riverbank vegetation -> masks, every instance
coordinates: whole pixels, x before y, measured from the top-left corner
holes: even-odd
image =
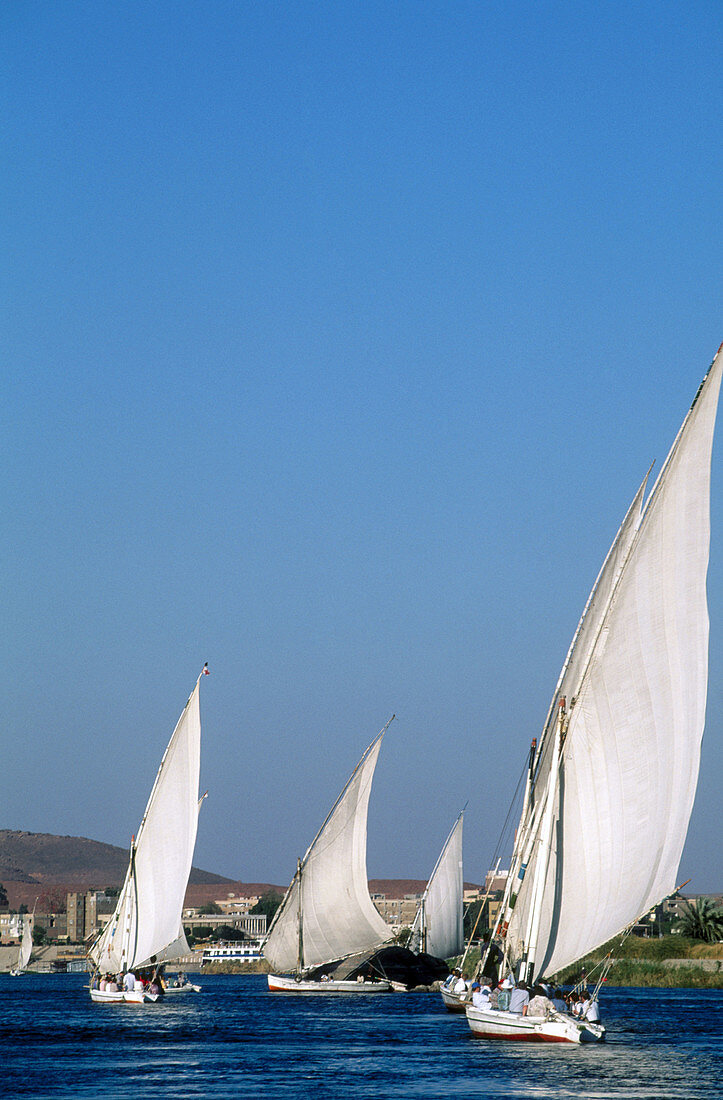
[[[620,937],[610,941],[558,975],[558,979],[567,985],[579,979],[584,972],[593,982],[604,958],[609,954],[614,961],[607,980],[610,985],[703,988],[723,988],[723,944],[709,944],[693,938],[680,935],[644,938],[630,935],[621,942]]]
[[[221,961],[204,963],[199,973],[201,978],[205,974],[265,974],[270,972],[271,968],[268,962],[264,959],[248,961],[226,959]]]
[[[609,953],[614,961],[607,978],[608,985],[674,988],[723,988],[723,943],[704,943],[697,939],[680,935],[644,938],[630,935],[621,942],[619,937],[602,946],[555,977],[560,984],[570,985],[580,980],[584,972],[591,984],[596,980],[602,962]],[[479,962],[479,949],[473,949],[467,955],[464,968],[467,976],[471,976]],[[459,966],[461,957],[449,961],[450,966]]]

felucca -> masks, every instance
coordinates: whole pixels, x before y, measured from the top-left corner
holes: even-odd
[[[29,963],[31,957],[33,944],[33,937],[32,933],[34,921],[34,909],[32,914],[25,914],[23,918],[23,931],[18,956],[17,966],[10,971],[11,976],[17,977],[22,975],[25,971]]]
[[[367,813],[372,781],[383,737],[392,720],[393,715],[364,754],[303,858],[298,860],[297,871],[271,924],[262,952],[274,968],[282,972],[267,975],[269,988],[272,992],[331,993],[375,993],[389,991],[390,982],[365,974],[346,980],[333,979],[329,972],[334,964],[360,952],[372,951],[391,939],[390,929],[374,906],[369,894],[366,865]]]
[[[113,915],[88,952],[95,976],[109,974],[114,978],[143,969],[157,972],[161,966],[188,953],[189,949],[181,922],[183,902],[193,859],[199,810],[204,798],[199,799],[200,749],[201,732],[199,698],[200,681],[209,668],[205,665],[179,719],[162,759],[137,836],[131,843],[129,866]],[[154,1001],[159,995],[139,989],[99,989],[91,980],[92,1001],[108,1003]]]
[[[711,452],[723,363],[723,344],[703,381],[650,494],[645,500],[646,477],[625,517],[592,590],[558,680],[541,737],[530,755],[523,806],[506,889],[493,937],[518,983],[550,979],[629,927],[673,890],[695,794],[706,709],[709,623],[705,590],[710,538],[709,512]],[[467,1019],[474,1034],[488,1038],[578,1042],[599,1040],[605,1032],[602,1026],[552,1011],[538,1018],[468,1006]]]
[[[463,885],[462,838],[464,810],[457,818],[444,844],[421,899],[412,927],[408,947],[415,952],[424,952],[443,960],[459,954],[463,947]]]

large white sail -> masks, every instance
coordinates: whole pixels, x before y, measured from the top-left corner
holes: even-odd
[[[113,915],[102,935],[88,953],[101,971],[116,972],[176,957],[188,950],[181,923],[182,908],[194,851],[199,808],[200,738],[199,678],[167,747],[134,845],[125,882]]]
[[[555,724],[557,703],[561,697],[574,698],[587,665],[603,619],[607,612],[611,596],[641,520],[644,495],[648,479],[647,473],[628,510],[602,566],[580,619],[557,683],[540,741],[539,751],[540,757],[536,764],[536,789],[543,791],[550,763],[553,736],[551,732]]]
[[[464,811],[462,811],[455,822],[442,850],[428,883],[415,919],[410,944],[411,950],[423,950],[434,956],[444,959],[460,954],[464,946],[463,925],[463,887],[462,836]]]
[[[711,451],[723,362],[719,352],[688,414],[623,555],[619,555],[613,582],[599,608],[583,649],[570,660],[558,694],[567,696],[568,724],[554,800],[549,856],[540,839],[542,788],[528,811],[533,822],[529,864],[509,923],[508,948],[513,961],[528,951],[535,881],[542,883],[542,902],[536,946],[537,976],[558,972],[622,930],[673,890],[696,788],[707,691],[708,621],[705,586],[709,551],[709,494]]]
[[[374,906],[369,895],[366,863],[367,813],[373,775],[386,725],[366,751],[305,856],[273,921],[263,950],[266,957],[278,971],[293,971],[299,966],[301,924],[302,968],[309,969],[379,946],[390,938],[390,929]]]
[[[32,933],[33,919],[32,915],[26,914],[23,918],[23,932],[19,952],[17,969],[21,971],[25,970],[28,965],[32,953],[33,941]]]

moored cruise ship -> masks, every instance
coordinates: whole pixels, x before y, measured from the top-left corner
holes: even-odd
[[[202,957],[201,964],[232,961],[239,962],[254,962],[262,960],[261,940],[247,940],[233,943],[223,942],[204,948]]]

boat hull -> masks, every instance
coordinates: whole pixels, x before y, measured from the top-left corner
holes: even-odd
[[[108,1004],[124,1002],[124,991],[110,991],[95,989],[91,988],[90,992],[91,1000],[95,1003],[104,1003]]]
[[[599,1024],[578,1020],[571,1016],[559,1013],[546,1017],[535,1017],[494,1010],[479,1009],[469,1004],[466,1009],[467,1020],[474,1037],[510,1041],[584,1043],[604,1040],[605,1029]]]
[[[368,994],[390,992],[392,983],[384,980],[376,981],[337,980],[331,979],[324,981],[301,979],[292,976],[269,974],[268,979],[269,992],[279,992],[328,995],[335,994]]]
[[[468,1003],[466,999],[468,995],[466,992],[463,994],[457,994],[441,986],[440,991],[443,1002],[448,1011],[455,1013],[465,1013]]]
[[[141,990],[133,991],[111,991],[92,989],[90,990],[91,1000],[96,1003],[115,1004],[127,1003],[132,1004],[154,1003],[159,999],[159,995],[145,992]]]

